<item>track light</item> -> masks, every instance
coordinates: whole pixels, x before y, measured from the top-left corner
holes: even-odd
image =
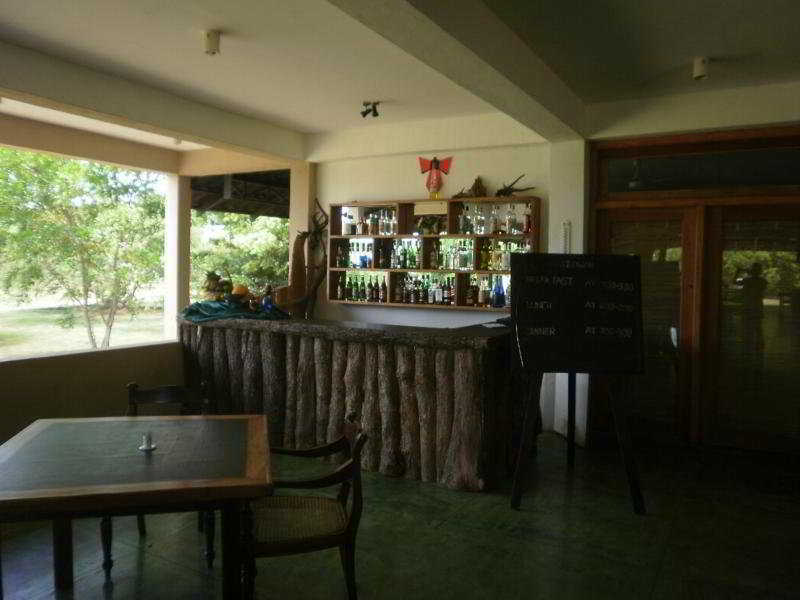
[[[362,118],[366,118],[370,114],[374,117],[378,117],[379,115],[377,108],[381,101],[363,101],[364,110],[360,111]]]
[[[218,30],[207,30],[203,32],[205,49],[205,53],[212,56],[218,54],[220,51],[220,42],[221,32]]]
[[[707,70],[709,61],[708,57],[695,57],[693,60],[693,71],[692,75],[694,80],[702,80],[707,78],[708,74]]]

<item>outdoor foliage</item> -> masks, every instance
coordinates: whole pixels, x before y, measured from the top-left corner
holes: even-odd
[[[194,211],[192,221],[192,299],[202,299],[202,285],[208,271],[214,271],[235,283],[245,284],[256,293],[261,293],[267,284],[284,285],[288,279],[288,219],[268,217],[253,217],[246,215],[230,213]]]
[[[0,284],[5,292],[23,303],[37,295],[59,294],[72,306],[79,307],[79,320],[84,324],[91,348],[108,348],[114,322],[122,310],[134,314],[141,306],[135,297],[138,290],[162,279],[164,197],[154,191],[159,175],[55,156],[0,148]],[[75,324],[75,311],[66,306],[60,323],[69,328]]]
[[[800,268],[796,252],[778,251],[735,250],[737,251],[725,251],[723,255],[723,280],[727,286],[737,286],[737,280],[747,276],[753,264],[758,262],[763,268],[761,276],[767,281],[766,296],[776,297],[780,293],[788,293],[800,287]]]

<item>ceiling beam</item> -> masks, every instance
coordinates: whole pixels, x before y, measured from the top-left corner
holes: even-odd
[[[223,148],[237,152],[256,153],[263,156],[290,159],[304,159],[304,134],[295,131],[178,96],[156,88],[133,82],[32,50],[0,41],[0,95],[25,102],[199,143]]]
[[[550,141],[575,139],[584,136],[585,107],[583,103],[521,39],[480,0],[328,0],[335,6],[451,80]]]

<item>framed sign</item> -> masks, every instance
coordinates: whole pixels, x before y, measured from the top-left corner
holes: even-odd
[[[512,317],[526,369],[544,372],[580,372],[602,374],[630,374],[643,372],[643,346],[641,300],[641,266],[639,256],[517,253],[511,255]]]

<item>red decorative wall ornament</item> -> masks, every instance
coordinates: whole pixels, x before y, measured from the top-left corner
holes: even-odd
[[[443,185],[442,177],[442,173],[449,174],[450,167],[452,161],[452,157],[448,157],[440,160],[435,156],[431,159],[419,158],[421,173],[429,173],[425,184],[432,200],[439,200],[439,191]]]

